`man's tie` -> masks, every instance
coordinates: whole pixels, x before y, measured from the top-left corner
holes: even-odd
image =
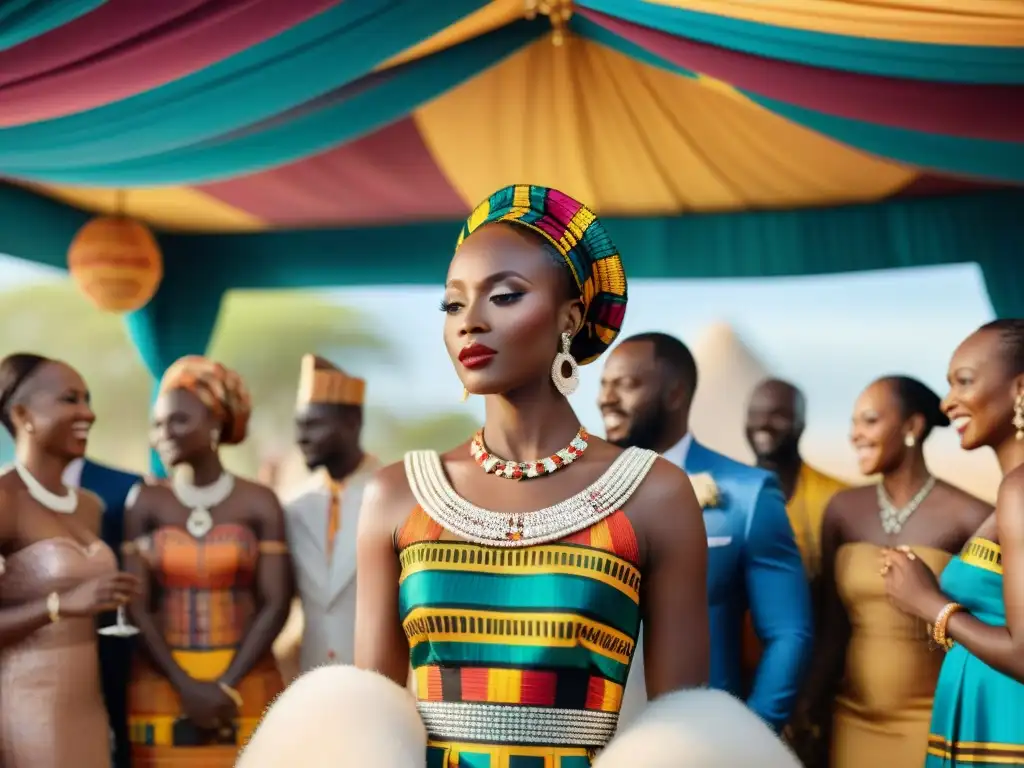
[[[328,560],[330,560],[333,553],[333,548],[337,533],[340,527],[341,502],[340,500],[343,484],[332,479],[328,479],[328,487],[330,495],[326,536],[326,549]]]

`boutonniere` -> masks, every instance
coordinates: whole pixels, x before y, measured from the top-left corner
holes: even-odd
[[[717,506],[720,500],[720,493],[718,487],[710,473],[697,473],[689,476],[693,489],[702,509]]]

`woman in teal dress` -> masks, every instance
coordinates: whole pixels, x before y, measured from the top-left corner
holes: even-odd
[[[427,731],[427,768],[586,768],[615,733],[622,694],[642,623],[648,696],[706,684],[709,672],[709,637],[706,589],[706,535],[701,510],[685,473],[647,450],[620,448],[586,433],[567,398],[578,382],[578,367],[599,358],[622,326],[627,287],[619,255],[598,218],[582,204],[553,189],[518,184],[491,195],[468,218],[448,270],[442,305],[446,349],[467,393],[484,397],[486,416],[482,431],[443,455],[421,450],[379,473],[365,491],[358,546],[355,663],[405,685],[411,664],[419,714]]]
[[[950,766],[1024,766],[1024,319],[1005,319],[984,325],[957,348],[949,367],[950,391],[942,405],[959,433],[962,447],[971,450],[985,446],[994,449],[1003,475],[995,511],[944,570],[939,582],[910,548],[886,551],[880,569],[893,603],[902,610],[929,623],[930,642],[947,652],[936,687],[925,768],[946,768]]]

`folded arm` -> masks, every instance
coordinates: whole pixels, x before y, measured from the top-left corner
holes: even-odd
[[[813,650],[813,620],[806,574],[786,512],[784,498],[775,481],[769,481],[760,489],[749,525],[745,547],[745,579],[755,631],[764,649],[747,705],[774,728],[779,731],[789,718]]]

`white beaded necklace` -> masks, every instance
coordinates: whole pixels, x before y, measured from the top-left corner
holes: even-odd
[[[448,480],[439,455],[432,451],[414,451],[405,455],[405,468],[414,496],[424,512],[447,530],[473,543],[504,548],[522,547],[555,541],[589,527],[622,507],[640,485],[658,457],[656,452],[638,448],[627,448],[594,483],[573,496],[552,506],[536,511],[505,513],[480,508],[458,495]]]
[[[77,508],[78,500],[77,494],[73,488],[67,488],[65,495],[59,495],[49,490],[42,485],[29,470],[20,463],[15,463],[14,468],[28,491],[30,496],[44,507],[60,514],[73,514]]]
[[[225,501],[234,489],[235,479],[230,473],[224,472],[211,485],[198,487],[183,478],[180,474],[175,476],[172,481],[172,489],[179,502],[191,510],[186,522],[186,531],[195,538],[200,539],[206,536],[213,527],[212,509]]]

